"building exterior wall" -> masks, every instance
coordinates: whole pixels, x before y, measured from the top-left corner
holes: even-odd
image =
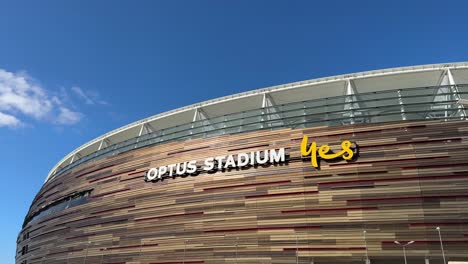
[[[402,260],[402,249],[392,241],[416,241],[406,249],[410,263],[421,263],[425,257],[440,262],[441,256],[439,237],[435,227],[440,226],[447,260],[468,260],[468,123],[464,121],[421,121],[347,125],[341,126],[259,131],[174,142],[138,149],[79,166],[47,182],[37,194],[18,239],[16,263],[282,263],[363,263],[367,253],[373,263],[395,263]],[[153,182],[145,182],[144,175],[149,168],[210,157],[285,147],[289,156],[286,163],[220,171]],[[320,169],[314,168],[309,161],[301,158],[300,145],[304,135],[321,145],[338,146],[344,140],[350,140],[359,147],[359,156],[352,161],[320,161]],[[52,203],[79,193],[87,194],[80,203],[31,220],[33,215]]]

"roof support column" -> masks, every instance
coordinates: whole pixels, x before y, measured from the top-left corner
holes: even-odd
[[[102,139],[98,148],[98,151],[111,145],[112,145],[112,142],[107,138],[103,139]]]
[[[262,110],[261,125],[263,129],[265,126],[265,122],[268,121],[272,121],[274,122],[269,122],[270,126],[275,124],[279,122],[280,125],[283,125],[283,120],[280,113],[281,113],[280,109],[278,109],[277,105],[274,100],[269,94],[265,93],[263,95],[262,106]]]
[[[455,82],[452,74],[450,69],[447,69],[446,76],[452,92],[454,99],[458,101],[457,102],[461,99],[458,88]],[[458,110],[462,119],[464,119],[466,116],[466,112],[464,107],[462,104],[458,104]]]
[[[397,92],[398,96],[398,100],[400,107],[400,109],[402,120],[406,120],[406,117],[404,105],[401,93],[401,89],[400,88]]]
[[[101,141],[98,147],[98,151],[101,150],[102,146],[103,148],[104,140],[101,140]]]
[[[198,113],[199,111],[197,107],[194,112],[194,116],[193,117],[192,122],[196,122],[198,119]]]
[[[145,124],[142,124],[140,130],[138,134],[138,137],[140,137],[143,133],[145,126]]]
[[[140,137],[144,135],[149,134],[155,132],[155,129],[148,123],[143,123],[140,128],[139,132],[136,139],[136,143],[138,143],[140,141]],[[134,148],[138,147],[137,146],[135,143]]]
[[[267,94],[265,93],[264,92],[262,100],[262,104],[261,108],[262,108],[260,124],[261,124],[261,128],[264,128],[265,126],[266,117],[267,113],[267,108],[266,110],[267,104]]]
[[[72,156],[72,158],[69,164],[73,163],[76,159],[80,159],[82,157],[81,154],[77,153],[76,153]]]
[[[193,130],[195,126],[194,122],[195,124],[196,120],[197,122],[199,118],[198,117],[198,113],[199,111],[197,107],[194,112],[194,115],[192,121],[191,128],[189,133],[192,135],[193,134]]]
[[[458,103],[457,106],[457,110],[453,110],[454,102],[458,102],[461,98],[459,94],[458,88],[455,82],[452,74],[450,69],[446,69],[443,73],[440,80],[439,85],[435,92],[432,100],[434,104],[431,106],[431,110],[435,111],[439,110],[443,110],[443,116],[431,112],[427,117],[443,117],[446,122],[449,117],[459,116],[463,119],[466,118],[466,112],[464,106]]]
[[[207,122],[208,124],[208,128],[209,126],[211,131],[212,130],[216,129],[216,128],[212,123],[209,118],[209,117],[203,109],[199,107],[195,109],[194,116],[192,122],[190,133],[191,134],[193,134],[193,131],[192,131],[195,127],[195,122],[203,120]],[[205,124],[201,125],[204,126],[205,126]]]
[[[350,124],[354,124],[355,122],[355,118],[354,120],[355,114],[355,109],[359,109],[359,106],[356,99],[356,92],[352,83],[349,79],[346,81],[345,100],[344,108],[345,112],[344,115],[349,117],[350,119]]]

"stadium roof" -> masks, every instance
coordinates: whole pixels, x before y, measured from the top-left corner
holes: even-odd
[[[129,124],[109,132],[86,143],[69,153],[51,169],[45,181],[53,177],[57,171],[81,158],[108,146],[155,131],[188,123],[202,119],[206,119],[271,106],[303,101],[347,95],[351,87],[355,94],[420,87],[430,87],[440,85],[444,80],[449,84],[468,84],[468,62],[456,63],[436,64],[386,69],[340,75],[290,83],[245,92],[218,98],[190,105],[155,115]]]

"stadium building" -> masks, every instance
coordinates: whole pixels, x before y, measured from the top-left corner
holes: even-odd
[[[223,97],[162,113],[116,129],[84,144],[66,156],[53,167],[31,205],[17,239],[16,263],[108,263],[172,264],[219,263],[403,263],[405,253],[408,263],[438,263],[468,260],[468,62],[396,68],[342,75],[286,84]]]

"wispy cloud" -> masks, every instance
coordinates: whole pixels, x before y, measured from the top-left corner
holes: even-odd
[[[71,89],[85,104],[92,105],[99,104],[103,105],[107,105],[108,103],[100,98],[99,94],[97,92],[93,91],[86,91],[81,88],[77,86],[73,86]]]
[[[90,99],[80,87],[76,86],[72,87],[71,90],[87,104],[94,104],[94,101]]]
[[[83,115],[82,113],[72,111],[69,109],[65,107],[59,107],[59,113],[56,119],[56,123],[65,125],[69,125],[77,123],[82,119]]]
[[[12,73],[0,68],[0,126],[13,127],[17,127],[22,125],[25,118],[32,118],[38,120],[48,121],[56,124],[69,125],[77,123],[85,116],[81,112],[74,111],[67,106],[57,97],[45,89],[36,81],[25,73]]]

